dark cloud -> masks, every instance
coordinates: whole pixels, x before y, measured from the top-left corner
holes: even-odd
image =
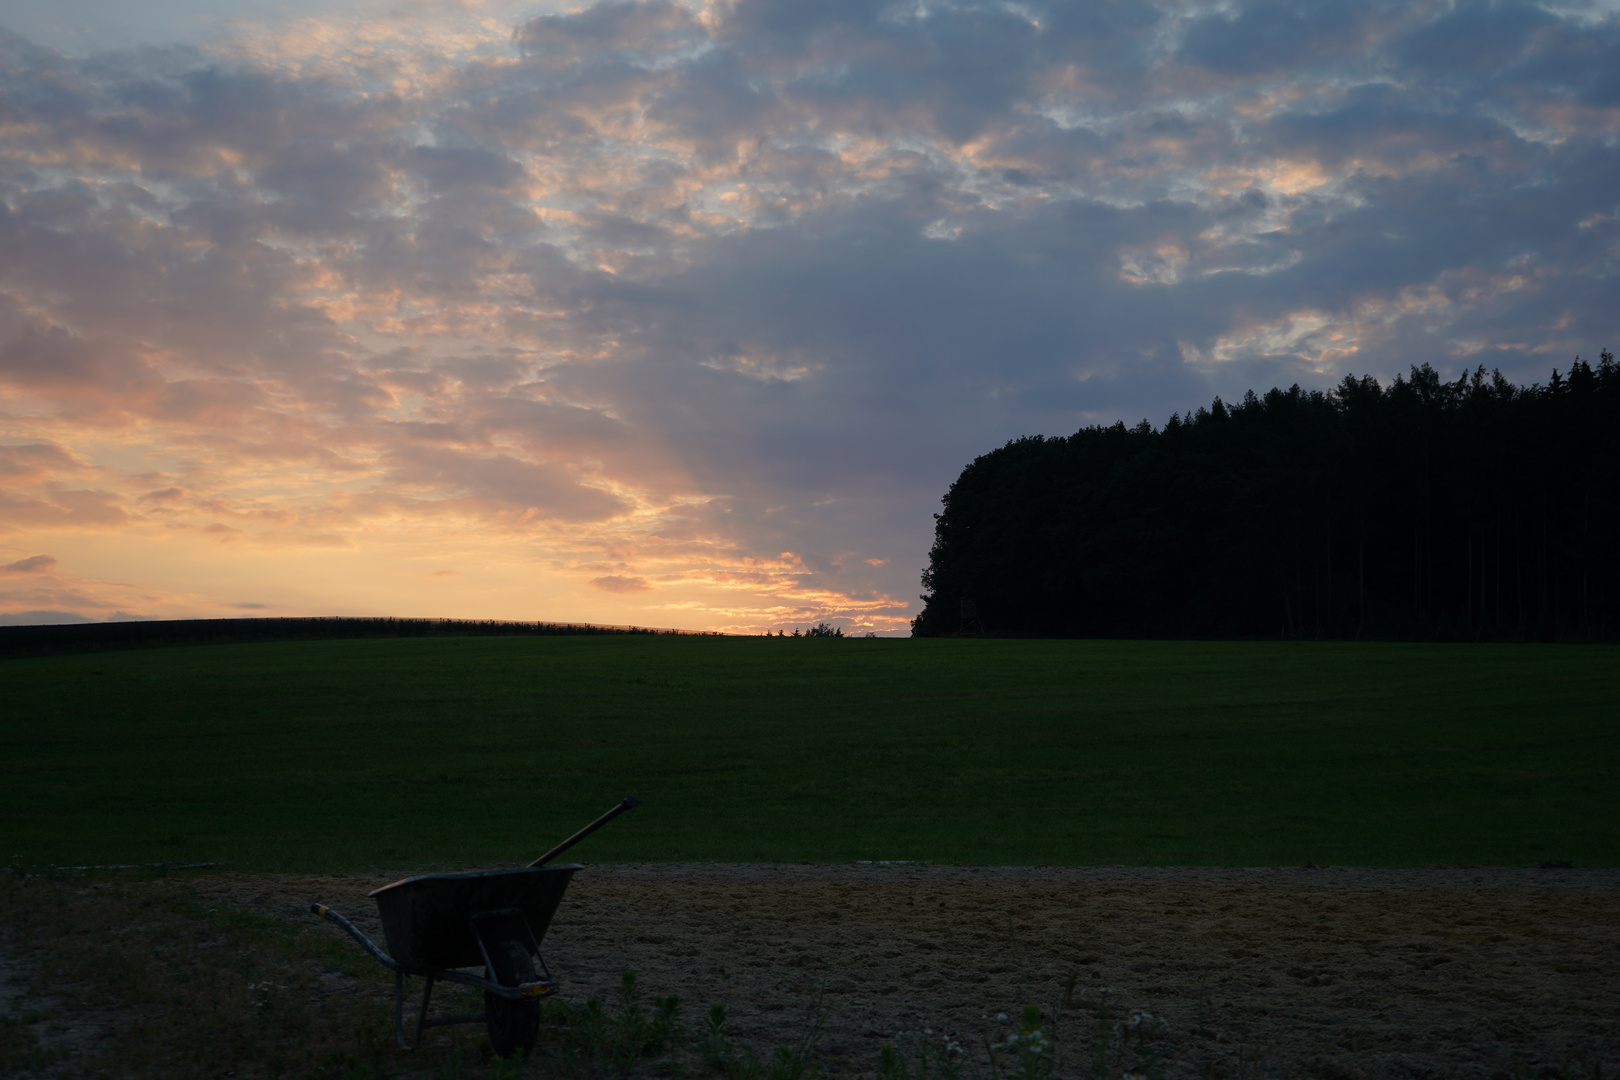
[[[1446,14],[1403,38],[1398,53],[1404,64],[1428,76],[1490,75],[1526,59],[1549,44],[1540,38],[1547,30],[1557,37],[1562,20],[1534,4],[1491,2],[1459,3]]]
[[[708,38],[691,12],[683,5],[665,0],[608,0],[571,14],[540,16],[521,25],[514,31],[514,41],[527,59],[551,66],[600,65],[608,64],[651,65],[694,49]]]
[[[471,147],[416,147],[411,150],[413,168],[436,189],[447,190],[470,187],[505,188],[518,181],[524,174],[522,168],[508,157],[483,148]]]
[[[1267,0],[1248,4],[1239,9],[1197,18],[1186,28],[1178,54],[1183,61],[1246,79],[1281,69],[1297,69],[1362,47],[1367,29],[1380,16],[1379,5],[1343,0],[1311,0],[1307,2]]]

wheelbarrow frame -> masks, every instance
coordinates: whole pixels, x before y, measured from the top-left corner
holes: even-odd
[[[534,1003],[557,992],[556,982],[539,948],[568,884],[580,865],[547,866],[552,860],[624,812],[641,804],[632,795],[524,868],[421,875],[394,882],[369,894],[377,903],[392,957],[340,914],[317,902],[310,905],[310,912],[340,927],[377,961],[395,973],[394,1022],[396,1045],[405,1048],[403,1021],[406,975],[426,978],[411,1048],[419,1047],[424,1030],[430,1027],[489,1021],[493,1041],[496,1023],[488,1009],[476,1014],[429,1018],[428,1013],[434,982],[443,981],[467,985],[508,1001]],[[456,970],[482,961],[489,974],[500,975],[485,936],[485,922],[502,935],[495,944],[517,943],[538,962],[540,978],[511,985]],[[538,933],[530,919],[539,920]]]

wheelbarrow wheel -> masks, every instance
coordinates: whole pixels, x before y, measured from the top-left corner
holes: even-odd
[[[496,1056],[507,1057],[520,1048],[526,1053],[532,1051],[537,1039],[539,1024],[539,1002],[529,1000],[514,1000],[486,991],[484,995],[486,1023],[490,1041]],[[536,969],[526,949],[519,941],[505,940],[492,945],[488,952],[493,970],[487,972],[491,980],[503,986],[514,986],[537,980]]]

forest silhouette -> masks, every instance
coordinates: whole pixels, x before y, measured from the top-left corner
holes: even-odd
[[[1595,367],[1577,358],[1566,375],[1554,369],[1549,383],[1520,386],[1481,367],[1448,383],[1427,363],[1383,387],[1373,377],[1347,377],[1331,391],[1280,390],[1171,417],[1165,427],[1090,426],[1069,437],[1020,437],[969,464],[945,494],[923,583],[925,606],[912,625],[918,637],[962,634],[1135,637],[1245,637],[1494,640],[1608,639],[1620,614],[1620,367],[1606,349]]]

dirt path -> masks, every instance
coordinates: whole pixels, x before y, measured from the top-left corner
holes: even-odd
[[[623,966],[637,969],[647,994],[679,993],[693,1025],[713,1001],[728,1004],[738,1038],[764,1049],[794,1041],[818,992],[829,1010],[820,1050],[827,1066],[854,1072],[872,1071],[880,1042],[927,1027],[969,1041],[1031,1001],[1054,1015],[1070,1069],[1096,1022],[1088,1007],[1106,988],[1116,1018],[1142,1008],[1160,1019],[1165,1075],[1463,1076],[1494,1080],[1550,1068],[1582,1077],[1620,1073],[1620,870],[1248,870],[1099,868],[962,868],[919,866],[654,865],[589,867],[577,876],[547,942],[546,953],[569,996],[613,995]],[[390,878],[380,875],[222,875],[197,882],[264,910],[306,920],[309,900],[320,899],[376,932],[366,892]]]

